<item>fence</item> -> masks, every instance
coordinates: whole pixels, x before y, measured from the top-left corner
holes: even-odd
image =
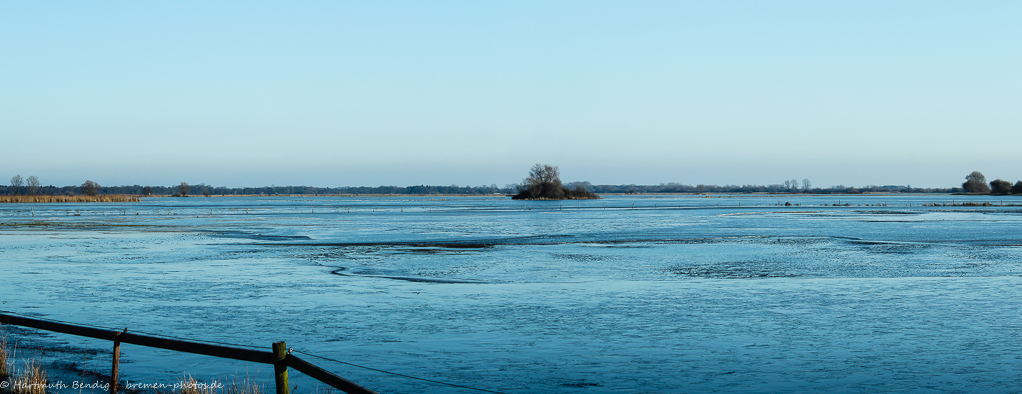
[[[274,365],[276,394],[289,394],[288,377],[288,367],[292,368],[337,389],[350,394],[376,394],[375,392],[334,374],[293,355],[288,350],[285,342],[274,342],[271,347],[272,351],[263,351],[180,340],[130,333],[126,329],[122,332],[57,322],[3,313],[0,313],[0,323],[27,327],[84,337],[113,341],[113,355],[111,375],[110,394],[117,394],[117,389],[120,349],[120,344],[124,343],[216,357]]]

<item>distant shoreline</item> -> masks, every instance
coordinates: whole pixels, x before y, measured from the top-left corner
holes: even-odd
[[[0,203],[76,203],[99,202],[139,202],[142,200],[138,196],[116,194],[112,195],[104,195],[90,196],[84,195],[62,196],[42,195],[14,195],[0,196]]]
[[[152,198],[230,198],[234,197],[247,198],[295,198],[318,197],[334,197],[357,198],[361,197],[376,198],[400,198],[404,197],[425,198],[506,198],[510,199],[513,195],[503,194],[262,194],[192,195],[181,197],[175,197],[171,195],[156,195],[144,196],[117,194],[107,195],[88,196],[82,195],[64,196],[38,195],[12,195],[0,196],[0,203],[78,203],[101,202],[139,202],[143,199]],[[784,196],[788,198],[807,197],[842,196],[898,196],[921,195],[975,196],[1013,197],[1018,195],[1004,195],[988,193],[947,193],[943,192],[923,193],[883,192],[835,193],[736,193],[719,192],[688,193],[680,192],[678,193],[606,193],[602,196],[635,196],[654,197],[681,196],[693,198],[763,198]]]
[[[214,194],[209,196],[197,195],[180,196],[176,197],[172,195],[159,195],[139,196],[142,198],[214,198],[237,197],[333,197],[446,197],[477,197],[500,198],[509,198],[511,195],[499,194],[261,194],[234,194],[218,195]]]

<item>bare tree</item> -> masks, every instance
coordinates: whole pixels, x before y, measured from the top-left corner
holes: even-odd
[[[23,185],[23,178],[19,175],[14,175],[16,176],[12,177],[10,181],[11,185],[11,194],[18,194],[22,185]]]
[[[182,182],[178,187],[180,192],[182,196],[186,196],[189,194],[190,190],[190,186],[187,182]]]
[[[532,185],[548,183],[560,182],[559,175],[559,170],[557,167],[548,165],[535,164],[530,171],[529,175],[525,180],[527,184]]]
[[[807,192],[810,190],[812,185],[810,180],[807,178],[806,178],[802,180],[802,189]]]
[[[531,198],[564,199],[564,192],[559,175],[559,171],[557,167],[548,165],[535,164],[530,171],[529,175],[523,182],[524,192]]]
[[[988,193],[991,191],[983,174],[978,171],[975,171],[966,176],[966,181],[962,185],[966,192],[973,193]]]
[[[82,193],[89,196],[95,196],[98,194],[98,190],[100,186],[99,184],[90,180],[87,180],[81,185]]]
[[[40,186],[40,182],[37,176],[33,175],[27,178],[26,181],[27,188],[30,195],[34,195],[37,193]]]

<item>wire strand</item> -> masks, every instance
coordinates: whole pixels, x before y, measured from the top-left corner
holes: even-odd
[[[292,353],[298,353],[309,356],[319,358],[324,360],[369,370],[401,377],[423,381],[438,384],[490,393],[506,394],[502,392],[478,388],[429,379],[398,373],[360,365],[342,361],[301,351],[295,350]]]

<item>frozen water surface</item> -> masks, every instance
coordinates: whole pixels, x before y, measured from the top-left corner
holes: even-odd
[[[308,197],[146,199],[132,204],[0,204],[0,309],[21,314],[133,331],[269,348],[271,342],[284,339],[297,351],[398,373],[507,393],[550,392],[601,393],[636,392],[1017,392],[1022,385],[1022,210],[1017,199],[931,195],[904,196],[657,196],[611,197],[597,201],[522,202],[496,197]],[[272,384],[272,367],[123,345],[122,378],[134,382],[175,382],[185,371],[206,381],[236,375]],[[57,370],[109,372],[109,343],[4,326],[20,353],[38,355]],[[473,392],[307,357],[315,363],[380,392]],[[291,371],[299,392],[315,392],[318,383]],[[964,202],[991,202],[992,206],[930,206]]]

